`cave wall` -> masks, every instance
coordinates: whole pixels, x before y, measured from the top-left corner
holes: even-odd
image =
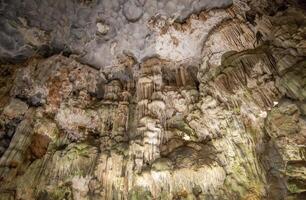
[[[93,61],[91,56],[80,59],[73,48],[68,56],[63,49],[48,56],[37,53],[25,53],[26,60],[17,64],[13,53],[2,61],[0,71],[0,200],[17,199],[23,200],[38,199],[198,199],[273,199],[306,199],[306,59],[306,17],[304,4],[300,1],[248,1],[236,0],[230,5],[222,1],[217,5],[204,5],[198,10],[191,10],[178,21],[166,15],[131,20],[128,26],[146,22],[149,30],[154,33],[154,53],[146,55],[145,51],[136,52],[123,45],[111,56],[98,53],[99,62]],[[94,6],[98,1],[74,2],[78,6]],[[26,31],[47,31],[37,24]],[[91,46],[89,54],[99,52],[96,47]],[[120,54],[121,48],[127,48],[132,52]],[[80,49],[83,45],[72,43]],[[50,42],[48,48],[56,48]]]

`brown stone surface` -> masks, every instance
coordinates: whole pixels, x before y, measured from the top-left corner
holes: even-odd
[[[7,83],[7,87],[0,86],[0,97],[6,97],[0,103],[0,199],[32,200],[37,199],[73,199],[77,200],[114,199],[134,200],[145,199],[264,200],[294,200],[305,199],[306,187],[306,89],[305,46],[306,14],[296,1],[235,0],[231,6],[220,9],[202,10],[189,16],[185,21],[175,20],[175,16],[169,17],[161,13],[150,17],[147,25],[154,37],[156,54],[147,54],[143,48],[141,59],[128,50],[117,56],[117,48],[125,46],[128,40],[122,44],[113,42],[109,51],[118,57],[109,65],[99,68],[95,65],[81,64],[75,55],[67,56],[67,52],[44,58],[33,58],[19,66],[7,65],[14,68],[8,77],[0,76],[0,83]],[[125,14],[131,25],[140,28],[136,22],[147,18],[147,13],[133,13],[125,7]],[[97,37],[106,37],[114,31],[112,25],[100,19],[93,24],[102,23],[108,26],[107,31],[100,29]],[[28,38],[37,44],[38,40],[33,40],[30,33],[40,31],[27,28],[26,22],[21,19]],[[130,6],[148,6],[152,1],[133,1]],[[85,1],[81,4],[85,9],[94,2]],[[108,59],[107,54],[99,54],[100,50],[95,53],[102,59]]]
[[[37,158],[41,158],[46,154],[48,147],[49,144],[51,140],[48,136],[45,135],[35,134],[32,139],[30,146],[31,153]]]

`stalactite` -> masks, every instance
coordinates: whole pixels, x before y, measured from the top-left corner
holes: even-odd
[[[21,3],[16,0],[0,1],[0,10],[6,11],[0,17],[0,200],[16,199],[20,200],[45,199],[55,200],[136,199],[222,199],[226,200],[255,199],[305,199],[305,179],[306,105],[305,36],[306,16],[301,1],[265,0],[247,0],[191,1],[187,3],[179,0],[159,1],[154,0],[146,1],[128,0],[122,1],[59,1],[45,2],[25,0]]]

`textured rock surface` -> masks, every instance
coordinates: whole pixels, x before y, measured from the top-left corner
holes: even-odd
[[[156,17],[162,17],[173,22],[175,20],[182,21],[188,17],[191,13],[198,12],[204,9],[219,8],[230,5],[233,0],[174,0],[170,1],[146,0],[60,0],[41,2],[33,0],[20,1],[18,0],[0,1],[0,10],[1,14],[0,25],[0,48],[1,60],[6,61],[20,61],[38,52],[44,55],[48,55],[61,52],[77,54],[77,56],[81,61],[92,65],[98,68],[103,67],[117,63],[117,56],[127,53],[132,54],[140,61],[145,57],[154,55],[161,51],[172,51],[166,46],[162,48],[157,43],[160,33],[151,31],[147,21]],[[194,38],[188,38],[192,43]]]
[[[251,1],[235,0],[231,6],[229,1],[132,1],[53,1],[51,6],[48,2],[28,1],[23,2],[1,1],[1,33],[4,39],[0,39],[2,63],[0,67],[0,199],[38,200],[87,199],[200,199],[285,200],[306,199],[306,19],[305,4],[301,1],[263,0]],[[21,64],[7,64],[23,58],[28,59]],[[45,12],[44,17],[38,18],[40,12]]]

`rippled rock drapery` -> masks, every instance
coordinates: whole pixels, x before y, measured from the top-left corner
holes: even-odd
[[[63,19],[63,29],[55,28],[50,32],[41,25],[49,19],[40,20],[28,17],[29,23],[24,19],[19,19],[21,24],[17,24],[6,44],[17,42],[12,49],[0,42],[2,63],[0,69],[0,200],[17,199],[23,200],[38,199],[188,199],[276,199],[306,199],[306,17],[305,4],[301,1],[251,1],[235,0],[231,5],[226,1],[218,1],[214,3],[193,1],[181,10],[176,10],[178,16],[168,16],[173,4],[185,4],[179,1],[170,1],[163,10],[164,3],[153,5],[155,1],[117,1],[106,2],[102,7],[99,1],[74,1],[75,8],[88,12],[88,7],[97,8],[103,7],[108,21],[118,17],[118,23],[123,23],[121,29],[126,30],[138,27],[131,37],[140,39],[135,44],[120,36],[128,33],[114,31],[114,27],[102,17],[89,20],[96,28],[94,32],[89,28],[86,36],[80,35],[78,40],[73,40],[74,29],[79,29],[81,35],[84,26],[68,26],[76,18]],[[4,1],[0,4],[7,9],[1,24],[7,28],[0,33],[9,38],[10,22],[14,5]],[[37,52],[38,56],[31,51],[44,45],[47,49],[57,48],[65,53],[52,52],[52,56]],[[23,57],[31,56],[23,64],[16,64],[16,52]],[[65,44],[70,50],[71,56],[55,44]],[[136,36],[148,32],[155,36],[143,41],[148,37]],[[90,43],[83,41],[94,34],[96,38]],[[63,9],[71,7],[67,4],[55,4]],[[79,48],[87,51],[81,60]],[[21,44],[11,38],[18,38],[23,33]],[[30,43],[31,47],[20,50],[21,46]],[[94,11],[88,14],[89,19],[96,17]],[[34,3],[30,5],[45,8],[42,4]],[[164,13],[151,14],[158,8]],[[96,44],[98,37],[101,42],[100,50]],[[141,42],[146,43],[145,48],[138,48]],[[123,18],[107,14],[106,12],[115,13]],[[59,31],[68,31],[61,36]],[[104,6],[113,7],[109,11]],[[130,21],[126,25],[121,20]],[[28,5],[21,6],[25,11]],[[145,25],[145,32],[140,32]]]

